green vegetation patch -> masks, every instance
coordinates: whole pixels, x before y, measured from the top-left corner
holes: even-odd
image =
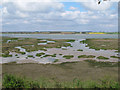
[[[28,55],[28,57],[35,57],[32,55]]]
[[[110,58],[108,58],[103,56],[100,56],[96,58],[98,59],[102,59],[106,60]]]
[[[68,50],[66,48],[62,48],[62,50]]]
[[[65,42],[75,42],[75,40],[71,39],[72,40],[68,40]]]
[[[27,53],[24,52],[18,52],[21,53],[23,55]]]
[[[47,54],[42,57],[56,57],[56,54],[51,55]]]
[[[78,56],[78,58],[95,58],[97,56],[91,55],[82,55]]]
[[[38,53],[35,55],[39,57],[45,54],[44,52],[40,52],[42,53]]]
[[[54,62],[58,62],[59,60],[60,59],[55,59]]]
[[[3,88],[93,88],[97,89],[102,88],[112,88],[110,89],[115,88],[120,88],[120,86],[118,82],[114,80],[110,79],[112,78],[107,77],[100,79],[100,82],[96,81],[92,81],[90,80],[86,81],[82,81],[76,78],[75,78],[70,82],[65,81],[67,82],[60,82],[53,79],[47,78],[48,79],[44,78],[40,78],[42,79],[39,81],[32,81],[28,80],[25,78],[19,77],[14,75],[6,74],[5,76],[4,74],[3,83]]]
[[[9,74],[5,74],[7,75],[4,75],[3,86],[5,88],[40,88],[38,83],[37,82],[29,81],[28,81],[23,78],[17,77]]]
[[[18,54],[14,55],[17,56],[18,56]]]
[[[84,51],[82,49],[78,49],[77,51]]]
[[[70,59],[74,57],[73,55],[64,55],[63,58]]]
[[[21,53],[19,52],[20,50],[19,49],[15,49],[15,47],[20,46],[26,50],[27,52],[31,52],[41,50],[46,51],[48,50],[44,48],[58,48],[71,46],[71,44],[69,43],[65,43],[69,41],[69,42],[73,42],[75,40],[63,39],[55,39],[57,40],[49,39],[44,39],[46,40],[42,39],[28,38],[16,38],[18,39],[17,42],[6,43],[7,40],[10,40],[15,38],[6,37],[1,38],[3,39],[2,44],[2,52],[4,53],[6,51],[14,51],[18,53]],[[47,43],[47,41],[56,41],[53,43],[51,43],[43,45],[38,45],[38,43]]]
[[[2,57],[12,57],[12,55],[2,54]]]
[[[109,56],[112,58],[116,58],[120,59],[120,57],[116,56]]]
[[[85,39],[87,40],[80,41],[80,43],[87,44],[86,47],[88,47],[92,49],[99,50],[101,49],[106,50],[118,50],[118,44],[119,42],[120,44],[120,42],[117,41],[119,40],[117,39]]]
[[[2,56],[3,57],[12,57],[12,54],[11,56],[9,51],[5,51],[4,55],[3,53]]]

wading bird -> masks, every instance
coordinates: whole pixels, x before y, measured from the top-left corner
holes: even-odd
[[[100,4],[102,2],[102,0],[98,0],[98,4]],[[108,0],[103,0],[103,1],[108,1]],[[110,0],[109,0],[110,1]]]

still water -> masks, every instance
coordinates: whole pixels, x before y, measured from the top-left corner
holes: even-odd
[[[118,38],[118,35],[116,34],[2,34],[2,36],[13,37],[19,37],[32,38],[36,38],[49,39],[77,39],[75,40],[81,39],[94,38]]]

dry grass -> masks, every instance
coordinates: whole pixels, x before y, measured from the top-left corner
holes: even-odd
[[[20,64],[16,65],[15,63],[7,64],[2,65],[2,68],[3,74],[5,73],[18,75],[19,76],[27,76],[25,77],[32,78],[34,80],[39,80],[39,77],[41,77],[54,78],[55,80],[63,82],[64,81],[71,81],[75,78],[77,78],[81,80],[98,80],[103,77],[107,75],[111,76],[115,80],[117,80],[118,74],[118,67],[100,67],[100,68],[95,65],[93,66],[89,65],[89,63],[84,61],[80,61],[82,62],[67,63],[59,64],[60,65],[49,64],[45,65],[39,64]]]

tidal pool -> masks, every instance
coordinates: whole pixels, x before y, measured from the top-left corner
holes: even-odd
[[[58,63],[59,61],[59,63],[62,62],[60,63],[64,62],[79,61],[85,60],[85,58],[80,58],[79,60],[78,56],[81,55],[93,55],[97,57],[93,58],[98,61],[101,61],[96,58],[99,56],[104,56],[110,58],[109,60],[105,60],[107,61],[116,62],[119,60],[115,58],[112,58],[111,60],[110,56],[115,56],[119,53],[115,53],[115,50],[100,50],[96,51],[95,49],[88,49],[90,48],[85,46],[87,45],[79,42],[86,39],[78,39],[76,40],[74,41],[76,42],[68,42],[66,43],[70,43],[72,47],[68,46],[70,47],[53,48],[48,48],[47,51],[37,50],[39,51],[28,52],[23,48],[19,46],[18,47],[14,47],[20,49],[21,52],[25,52],[27,54],[23,55],[19,54],[20,53],[10,52],[13,56],[13,57],[2,58],[2,62],[0,62],[1,63],[7,63],[16,61],[18,63],[44,63],[42,64],[52,63],[57,59],[59,59]],[[39,57],[36,56],[37,53],[45,53],[45,55],[51,55],[56,54],[56,56],[55,57],[47,56],[49,57],[44,57],[44,55],[43,55]],[[63,58],[63,55],[69,55],[73,55],[74,57],[68,60],[68,59]],[[76,51],[79,49],[84,50],[82,51]],[[29,57],[27,56],[31,55],[34,57]],[[51,41],[52,43],[54,42],[52,41]],[[50,42],[49,40],[48,42]],[[41,44],[43,44],[42,42]],[[16,55],[17,53],[17,57]],[[62,55],[60,55],[61,53]],[[86,59],[88,59],[87,57]],[[91,59],[93,59],[92,57]]]

